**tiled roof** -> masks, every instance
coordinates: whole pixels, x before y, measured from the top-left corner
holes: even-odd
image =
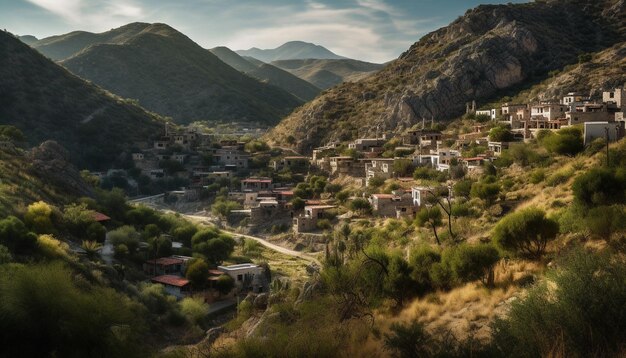
[[[183,260],[175,258],[167,257],[163,257],[155,260],[151,260],[145,261],[149,264],[155,264],[163,266],[167,266],[179,264],[183,264],[184,262]]]
[[[104,214],[99,212],[94,212],[93,216],[94,220],[98,222],[107,221],[111,219],[111,218]]]
[[[185,278],[173,275],[161,275],[163,276],[158,276],[151,279],[154,282],[172,286],[181,287],[185,286],[189,284],[189,280],[185,279]]]

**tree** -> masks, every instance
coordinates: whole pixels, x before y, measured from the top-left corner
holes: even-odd
[[[0,244],[1,244],[9,248],[12,252],[20,254],[26,254],[31,252],[36,247],[37,239],[37,235],[29,231],[23,222],[14,216],[10,216],[0,221]]]
[[[338,192],[335,196],[335,197],[340,203],[344,203],[350,196],[350,192],[346,190],[345,190]]]
[[[208,228],[197,232],[192,238],[192,250],[203,255],[207,260],[207,261],[213,265],[217,265],[230,256],[234,250],[235,242],[229,235],[222,234],[217,230]]]
[[[461,245],[445,250],[442,257],[442,262],[449,267],[454,279],[459,282],[479,280],[484,284],[489,287],[493,286],[494,278],[493,267],[500,259],[499,254],[497,249],[491,245],[487,244],[474,245],[462,244]]]
[[[426,245],[424,245],[411,252],[409,263],[412,269],[411,276],[417,286],[418,293],[422,294],[428,291],[432,286],[429,273],[433,264],[441,262],[441,254],[430,247]]]
[[[366,199],[362,198],[357,198],[353,200],[352,200],[349,205],[350,210],[357,212],[360,214],[370,213],[372,209],[370,203]]]
[[[582,204],[589,207],[603,205],[607,205],[623,203],[625,199],[625,194],[626,184],[616,174],[614,170],[603,168],[594,168],[577,177],[573,184],[573,190],[576,200]]]
[[[573,127],[571,128],[562,128],[555,134],[545,137],[541,142],[542,144],[549,152],[564,155],[572,156],[580,152],[584,149],[584,144],[582,136],[582,132],[577,128]]]
[[[241,205],[235,201],[225,200],[218,200],[213,204],[211,208],[211,212],[215,215],[217,215],[225,219],[232,210],[237,210],[241,209]]]
[[[547,218],[542,210],[535,208],[528,208],[510,214],[503,218],[495,227],[492,235],[492,239],[495,244],[503,249],[530,255],[531,257],[538,258],[544,253],[547,243],[555,238],[559,231],[559,226],[557,222],[551,219]]]
[[[5,137],[13,141],[21,142],[25,141],[25,137],[22,131],[16,127],[11,125],[0,125],[0,137]]]
[[[161,235],[160,237],[155,237],[151,238],[149,242],[153,252],[156,256],[156,258],[170,256],[173,251],[172,247],[172,243],[170,239]]]
[[[502,126],[499,126],[492,128],[489,133],[489,139],[490,141],[499,142],[509,142],[513,140],[514,139],[513,135],[507,127]]]
[[[87,228],[85,232],[83,239],[88,240],[94,241],[102,243],[105,241],[106,237],[106,228],[101,224],[97,222],[92,222]]]
[[[411,268],[407,262],[401,256],[392,256],[387,267],[387,274],[384,279],[384,289],[387,295],[391,296],[396,302],[396,307],[401,307],[403,304],[406,297],[416,290],[415,284],[411,277]]]
[[[54,232],[54,227],[51,216],[53,211],[51,206],[45,202],[39,201],[29,205],[25,214],[24,215],[24,222],[33,230],[37,233],[42,234],[48,233],[49,234]]]
[[[203,288],[206,286],[209,275],[209,266],[204,260],[200,259],[195,259],[188,267],[185,276],[190,282],[194,288],[199,289]]]
[[[396,176],[401,177],[410,176],[413,170],[413,164],[411,160],[407,159],[398,159],[393,161],[393,170]]]
[[[417,214],[416,219],[416,224],[420,227],[431,226],[432,230],[438,245],[442,245],[441,244],[439,237],[437,233],[437,227],[442,224],[442,214],[439,208],[435,206],[430,207],[425,207],[420,210]]]
[[[95,222],[95,212],[87,208],[86,204],[73,204],[69,205],[64,208],[63,216],[63,220],[68,230],[72,235],[76,237],[80,237],[87,229],[91,224]]]
[[[305,200],[304,200],[299,197],[295,197],[291,202],[292,206],[293,209],[298,211],[304,209],[304,208],[306,204]]]
[[[491,183],[484,181],[480,181],[472,184],[470,192],[471,197],[478,198],[484,200],[486,205],[488,206],[492,205],[497,198],[500,192],[500,185],[496,183]]]
[[[455,183],[453,187],[453,191],[455,196],[468,198],[470,196],[472,184],[472,180],[468,179],[464,179],[459,181]]]
[[[123,226],[109,232],[109,239],[112,245],[117,248],[118,246],[123,245],[120,249],[119,253],[123,256],[125,251],[131,254],[136,252],[139,246],[139,234],[134,227],[130,226]]]
[[[590,209],[585,219],[585,225],[591,234],[599,238],[604,239],[609,242],[613,234],[622,230],[626,229],[626,211],[622,205],[614,205],[612,206],[601,206]]]
[[[180,242],[189,247],[191,246],[191,239],[198,230],[197,230],[196,226],[189,224],[185,224],[175,228],[172,232],[173,237],[174,236],[175,240]]]
[[[215,288],[217,289],[219,293],[225,295],[231,292],[235,285],[235,282],[233,278],[227,275],[220,275],[217,280],[215,284]]]

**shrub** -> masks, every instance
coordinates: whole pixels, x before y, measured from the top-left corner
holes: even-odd
[[[323,230],[329,230],[332,226],[329,220],[327,219],[320,219],[319,221],[318,219],[317,225],[316,223],[318,229]]]
[[[444,251],[442,257],[442,263],[450,268],[452,274],[452,278],[458,282],[462,282],[479,280],[488,286],[492,286],[494,278],[493,269],[494,265],[499,261],[500,257],[497,249],[488,244],[472,245],[462,244],[458,246],[450,248]]]
[[[375,176],[368,179],[368,186],[372,187],[377,188],[384,184],[385,183],[385,179],[381,177]]]
[[[495,226],[492,237],[493,242],[504,250],[508,250],[525,254],[538,258],[544,253],[547,243],[555,238],[559,231],[559,226],[557,222],[551,219],[546,218],[544,212],[536,208],[528,208],[510,214],[505,217]]]
[[[122,245],[125,247],[120,249],[122,255],[125,248],[127,252],[131,254],[135,253],[139,246],[139,234],[134,227],[130,226],[123,226],[119,228],[109,232],[109,239],[112,245],[117,248],[118,246]]]
[[[616,172],[612,170],[603,168],[594,168],[576,178],[573,184],[573,189],[574,195],[577,201],[586,206],[610,205],[616,203],[623,203],[625,199],[625,193],[626,185],[623,180],[617,177]]]
[[[361,214],[365,214],[370,213],[372,209],[370,204],[369,201],[363,198],[357,198],[353,200],[352,200],[349,205],[350,210],[352,210]]]
[[[558,171],[548,177],[546,181],[546,185],[553,187],[567,182],[571,176],[572,172],[562,171]]]
[[[222,275],[218,277],[218,279],[215,284],[215,288],[222,294],[228,294],[235,286],[235,282],[233,278],[227,275]]]
[[[466,198],[470,196],[472,184],[472,180],[466,179],[465,180],[457,181],[459,182],[455,183],[453,189],[455,196],[466,197]]]
[[[209,307],[204,301],[201,297],[186,297],[179,303],[180,309],[184,316],[191,322],[198,324],[202,322],[207,315],[209,311]]]
[[[558,154],[572,156],[582,151],[584,146],[582,135],[580,129],[571,127],[573,128],[564,128],[559,130],[556,134],[545,137],[541,142],[544,147],[550,152]]]
[[[51,217],[53,211],[49,204],[41,201],[30,204],[27,208],[27,210],[24,216],[24,221],[31,229],[37,233],[42,234],[49,234],[54,232],[54,228]]]
[[[500,192],[500,185],[496,183],[490,183],[485,180],[480,182],[476,182],[472,184],[470,193],[471,197],[482,199],[489,206],[494,203],[498,196]]]
[[[499,126],[492,128],[489,133],[489,139],[490,141],[501,142],[508,142],[513,140],[514,139],[513,135],[507,127],[502,126]]]
[[[188,266],[185,275],[190,282],[194,288],[202,288],[206,286],[209,273],[209,266],[204,260],[200,259],[196,259]]]
[[[428,246],[424,245],[412,252],[410,258],[410,264],[412,268],[411,276],[417,285],[417,290],[419,294],[424,293],[430,289],[432,285],[429,273],[433,265],[441,261],[441,254]]]
[[[390,328],[390,333],[384,335],[384,343],[385,349],[394,353],[394,356],[406,358],[419,357],[427,357],[434,356],[435,352],[435,343],[420,322],[414,321],[407,325],[403,325],[399,323],[393,323]]]
[[[541,169],[537,169],[533,171],[530,176],[530,182],[533,184],[537,184],[541,182],[545,179],[545,171]]]
[[[89,210],[85,204],[73,204],[65,207],[63,214],[63,220],[68,230],[73,236],[77,237],[81,237],[90,225],[95,222],[95,211]]]
[[[493,348],[497,356],[521,357],[558,356],[566,357],[621,356],[624,352],[624,337],[626,337],[626,323],[623,306],[626,301],[626,266],[622,258],[612,257],[605,253],[587,252],[577,248],[571,253],[554,270],[547,272],[547,279],[531,289],[525,297],[513,303],[506,319],[498,319],[493,328]]]
[[[13,259],[13,257],[11,253],[7,247],[3,245],[0,245],[0,265],[7,264],[5,263],[10,263]]]
[[[51,259],[64,259],[68,258],[68,254],[69,246],[56,239],[52,235],[46,234],[40,235],[37,239],[38,248],[40,253],[45,257]]]
[[[15,216],[10,216],[0,221],[0,244],[1,244],[9,248],[12,252],[20,254],[26,254],[31,252],[36,246],[37,238],[36,234],[29,232],[24,223]]]
[[[105,241],[106,237],[106,228],[101,224],[97,222],[92,222],[87,228],[85,232],[84,238],[85,240],[94,241],[102,243]]]

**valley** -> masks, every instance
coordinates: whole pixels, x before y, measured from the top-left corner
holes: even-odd
[[[46,35],[30,20],[33,36],[0,31],[0,333],[0,357],[38,357],[620,357],[626,355],[626,6],[623,0],[549,0],[486,5],[414,4],[429,20],[398,3],[385,2],[273,4],[261,9],[252,4],[219,3],[221,14],[213,4],[180,4],[157,5],[148,13],[142,0],[132,6],[30,3],[32,14],[50,13],[67,26],[49,25]],[[434,19],[447,14],[445,6],[461,11],[450,24],[434,30]],[[382,64],[356,59],[360,54],[374,61],[402,46],[404,53]],[[105,6],[109,14],[86,17],[95,6]],[[105,22],[99,30],[86,21]],[[89,31],[69,31],[79,24]]]

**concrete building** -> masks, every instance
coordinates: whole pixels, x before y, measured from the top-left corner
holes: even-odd
[[[626,112],[626,90],[622,88],[618,88],[611,91],[607,91],[603,92],[603,102],[607,104],[614,104],[618,108],[619,108],[621,112]]]
[[[397,217],[397,208],[410,206],[412,203],[412,198],[411,193],[406,193],[402,190],[392,192],[392,194],[372,194],[369,199],[374,214],[378,216],[387,217]]]
[[[616,119],[614,113],[609,112],[606,104],[588,103],[582,105],[576,106],[573,111],[567,113],[566,117],[568,125],[573,125],[590,122],[612,122]]]
[[[427,197],[434,191],[434,188],[430,187],[420,186],[415,186],[411,188],[411,193],[412,203],[414,207],[420,207],[426,204]]]
[[[488,144],[488,150],[492,152],[495,156],[499,156],[501,155],[503,151],[508,149],[510,145],[510,142],[497,142],[489,141]]]
[[[367,180],[368,180],[374,177],[380,177],[386,179],[393,177],[393,168],[394,158],[376,158],[364,161],[365,176]]]
[[[384,138],[360,138],[362,139],[357,139],[353,142],[348,144],[348,148],[356,150],[360,152],[364,152],[371,151],[371,149],[381,147],[388,141]]]
[[[272,179],[268,178],[248,178],[241,181],[241,192],[251,191],[256,192],[264,190],[268,190],[272,189]]]
[[[313,231],[317,229],[317,222],[325,217],[325,212],[331,209],[335,209],[335,206],[329,205],[313,205],[309,206],[305,206],[303,214],[293,219],[293,228],[296,233],[308,232]]]
[[[402,137],[404,145],[430,145],[434,144],[442,139],[442,133],[438,131],[423,129],[418,129],[414,130],[410,130]]]
[[[584,125],[584,141],[585,145],[591,143],[594,139],[601,138],[607,138],[607,134],[610,143],[620,139],[624,137],[624,122],[585,122]]]
[[[245,263],[243,264],[239,264],[227,266],[218,266],[218,270],[229,276],[234,280],[236,289],[240,291],[263,292],[267,291],[268,287],[268,284],[261,266],[249,263]]]
[[[279,171],[285,169],[289,169],[292,171],[305,171],[309,168],[310,161],[308,157],[300,156],[288,156],[278,160],[274,160],[271,164],[271,166],[274,170]]]
[[[560,118],[565,118],[565,114],[567,110],[567,106],[559,103],[555,103],[543,102],[543,103],[532,105],[530,114],[533,121],[541,119],[550,120],[554,120]]]

